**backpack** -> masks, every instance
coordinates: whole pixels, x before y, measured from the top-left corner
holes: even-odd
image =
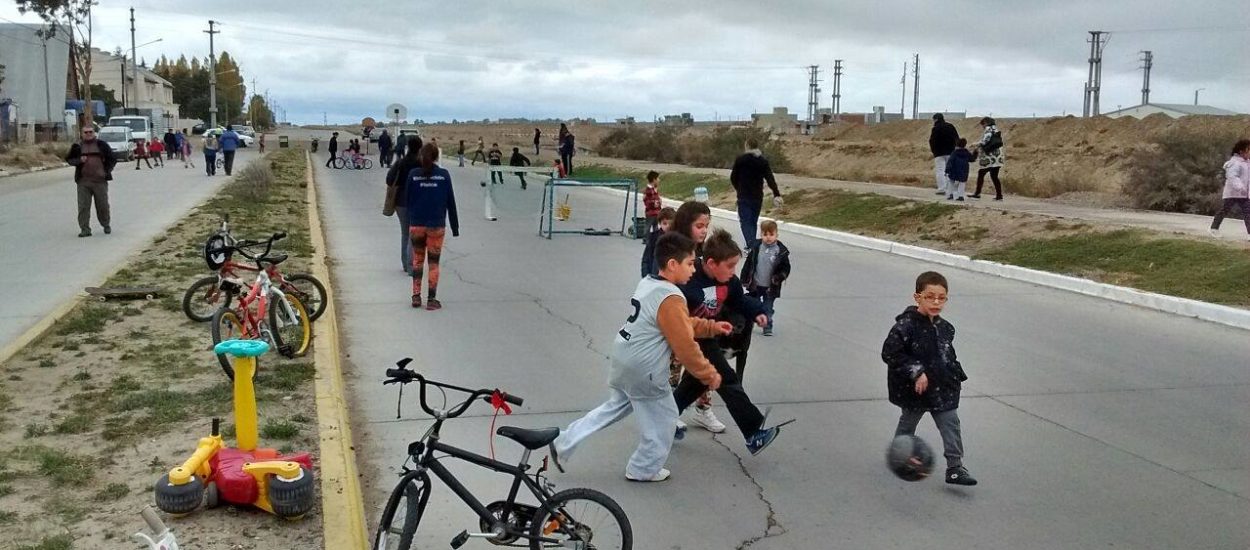
[[[982,149],[988,153],[992,153],[1003,147],[1003,140],[1001,134],[998,130],[991,134],[990,139]]]

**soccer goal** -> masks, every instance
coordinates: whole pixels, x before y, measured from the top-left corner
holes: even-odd
[[[551,239],[553,234],[611,235],[618,234],[626,237],[627,227],[638,214],[638,182],[631,179],[553,178],[545,181],[539,223],[539,236]]]
[[[483,189],[484,210],[485,218],[490,221],[497,221],[496,211],[498,210],[495,200],[494,191],[496,185],[514,184],[519,185],[524,189],[528,188],[531,184],[538,188],[543,185],[549,180],[558,176],[554,168],[549,166],[510,166],[488,165],[484,172],[480,184]]]

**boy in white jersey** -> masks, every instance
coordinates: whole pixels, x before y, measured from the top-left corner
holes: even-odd
[[[641,441],[626,465],[625,478],[631,481],[665,481],[672,473],[663,467],[672,445],[678,413],[668,381],[670,359],[675,355],[688,372],[711,389],[718,388],[722,379],[700,350],[695,338],[707,338],[729,333],[732,327],[729,323],[689,317],[685,297],[676,285],[687,283],[694,271],[694,241],[674,231],[660,237],[655,246],[655,257],[660,268],[658,276],[650,275],[640,281],[631,299],[630,314],[614,341],[608,385],[610,393],[607,401],[570,425],[553,444],[556,455],[568,458],[586,437],[626,417],[632,412],[637,413]]]

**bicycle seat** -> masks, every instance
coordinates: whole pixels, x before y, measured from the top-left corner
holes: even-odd
[[[274,254],[261,259],[259,260],[262,262],[267,263],[275,265],[279,264],[288,259],[288,254]]]
[[[556,427],[533,430],[521,428],[513,426],[504,426],[497,429],[497,434],[504,437],[514,440],[529,450],[535,450],[547,445],[556,439],[560,433],[560,428]]]

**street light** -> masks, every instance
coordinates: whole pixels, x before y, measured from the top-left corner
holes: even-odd
[[[224,117],[226,125],[230,124],[229,120],[228,111],[228,102],[223,102],[224,112]],[[235,87],[241,87],[245,85],[244,83],[240,82],[235,85]]]
[[[125,53],[120,54],[121,61],[120,68],[121,75],[122,101],[123,109],[127,104],[127,99],[128,95],[126,90],[125,73],[125,65],[127,57]],[[135,103],[137,103],[138,93],[137,64],[136,60],[131,58],[132,68],[132,81],[134,82],[135,92],[133,95],[135,99]],[[132,48],[132,58],[134,50],[143,47],[163,41],[163,38],[159,38]]]

